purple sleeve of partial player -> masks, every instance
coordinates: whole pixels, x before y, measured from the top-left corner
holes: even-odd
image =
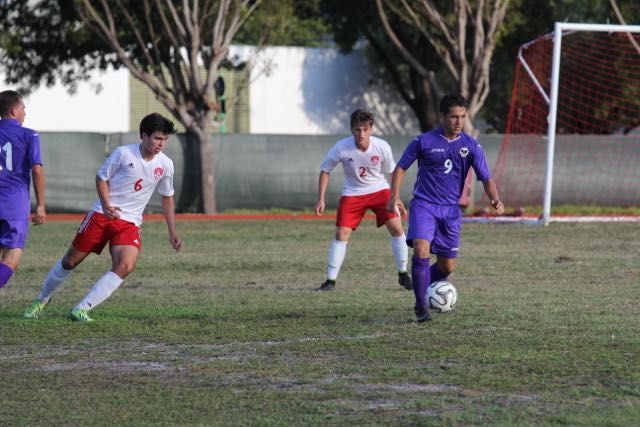
[[[38,133],[34,133],[32,136],[32,139],[28,149],[28,155],[30,166],[32,167],[37,164],[43,165],[41,155],[40,142]]]
[[[411,141],[405,149],[400,159],[396,165],[404,170],[410,169],[408,168],[420,157],[420,153],[422,148],[420,137],[416,137]]]
[[[474,153],[472,166],[476,174],[478,181],[487,181],[491,178],[491,174],[489,169],[484,155],[484,151],[481,145],[477,143],[476,148]]]
[[[19,220],[27,220],[30,210],[30,191],[31,169],[34,164],[41,163],[39,140],[38,134],[34,130],[22,127],[18,121],[13,119],[1,119],[0,124],[0,169],[0,219]]]

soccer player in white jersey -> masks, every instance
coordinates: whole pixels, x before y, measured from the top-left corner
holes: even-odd
[[[116,147],[98,171],[96,179],[98,198],[80,226],[72,243],[65,255],[55,264],[44,281],[39,295],[25,311],[24,318],[38,318],[49,301],[52,294],[66,279],[72,271],[92,252],[99,254],[109,242],[113,268],[97,281],[83,299],[70,312],[66,318],[73,321],[92,321],[87,312],[93,309],[108,298],[134,269],[141,249],[140,228],[143,212],[156,187],[162,198],[162,209],[168,227],[169,241],[174,250],[179,251],[183,245],[175,230],[174,190],[173,185],[174,163],[162,151],[170,135],[175,133],[173,122],[156,113],[143,117],[139,127],[141,143]]]
[[[385,224],[390,234],[390,243],[399,275],[398,280],[399,284],[408,290],[413,289],[411,278],[407,271],[408,251],[400,214],[389,213],[386,209],[390,195],[390,187],[384,175],[394,171],[395,163],[390,146],[387,142],[372,135],[374,118],[371,113],[358,109],[352,113],[350,122],[352,136],[340,140],[333,146],[324,159],[320,168],[318,199],[315,208],[315,215],[321,215],[325,209],[325,197],[331,171],[341,162],[345,177],[337,215],[335,238],[329,247],[326,280],[316,291],[329,291],[333,289],[346,254],[348,241],[352,231],[356,229],[369,208],[376,214],[376,221],[378,228]]]

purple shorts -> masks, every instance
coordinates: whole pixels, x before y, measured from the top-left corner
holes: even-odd
[[[460,207],[456,205],[450,206],[444,206],[432,204],[416,199],[411,200],[411,207],[409,215],[409,227],[407,237],[407,244],[413,248],[413,239],[423,239],[430,242],[430,252],[437,255],[450,259],[457,258],[462,220],[462,213]]]
[[[12,220],[0,219],[0,247],[12,249],[17,248],[24,249],[25,244],[27,237],[29,228],[28,226],[29,220]]]

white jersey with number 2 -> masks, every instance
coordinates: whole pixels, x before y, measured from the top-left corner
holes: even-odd
[[[162,152],[156,155],[149,161],[144,160],[140,152],[140,143],[116,147],[98,171],[98,177],[104,181],[108,181],[109,189],[109,202],[111,206],[121,208],[118,212],[121,219],[131,222],[138,226],[142,223],[143,212],[157,186],[160,195],[169,197],[174,195],[173,181],[174,169],[172,160]],[[94,203],[92,210],[104,214],[99,197]]]
[[[341,162],[344,170],[345,178],[342,190],[342,196],[353,196],[369,194],[390,188],[385,176],[393,171],[395,164],[390,145],[384,140],[371,135],[368,149],[364,152],[357,148],[354,137],[350,136],[339,141],[332,147],[321,164],[320,170],[329,173]]]

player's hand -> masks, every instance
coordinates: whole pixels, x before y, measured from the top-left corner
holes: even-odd
[[[491,203],[491,205],[495,208],[498,215],[500,215],[504,214],[504,210],[505,211],[503,202],[500,200],[492,200]]]
[[[325,202],[321,200],[317,202],[315,206],[315,213],[317,216],[321,216],[325,209]]]
[[[402,201],[400,200],[394,200],[390,199],[387,208],[388,211],[394,213],[399,217],[403,219],[407,219],[407,212]]]
[[[35,208],[37,209],[36,210],[35,214],[32,219],[32,223],[37,226],[37,225],[41,225],[45,223],[46,215],[45,207],[43,206],[39,206]]]
[[[169,240],[173,248],[176,252],[180,251],[182,247],[182,243],[181,239],[177,236],[171,236],[170,235]]]
[[[120,217],[118,211],[122,210],[118,207],[110,206],[107,207],[103,206],[103,212],[106,217],[110,219],[119,219]]]

